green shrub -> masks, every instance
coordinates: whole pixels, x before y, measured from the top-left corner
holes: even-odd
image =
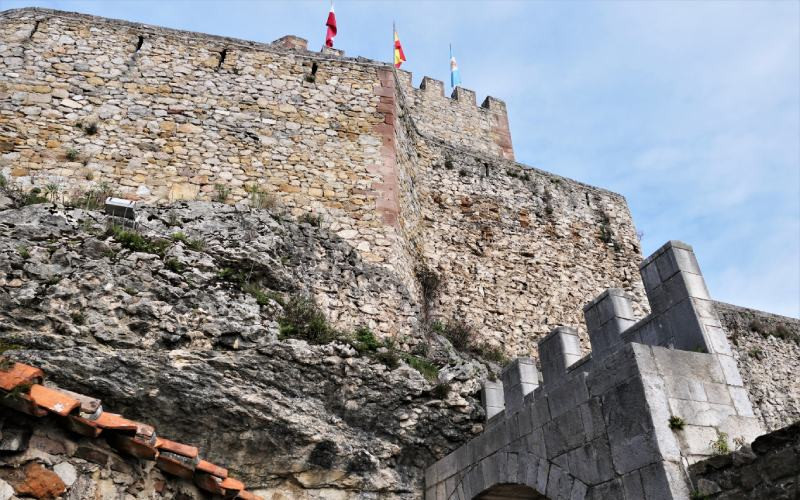
[[[431,392],[434,398],[442,400],[446,399],[451,391],[451,387],[449,383],[442,383],[435,385]]]
[[[26,259],[30,258],[30,252],[27,246],[23,245],[21,245],[17,247],[17,251],[20,256],[24,259]]]
[[[438,380],[439,368],[428,360],[414,355],[406,355],[405,360],[408,365],[416,370],[425,377],[428,381],[434,381]]]
[[[279,318],[280,336],[284,338],[296,338],[303,339],[313,344],[325,344],[337,339],[339,335],[337,331],[329,325],[324,314],[313,300],[302,296],[294,296],[285,304],[283,315]]]
[[[114,191],[107,183],[103,182],[98,185],[94,188],[74,198],[70,202],[71,205],[86,210],[96,210],[104,207],[106,198],[114,195]]]
[[[285,303],[281,294],[270,290],[266,290],[254,283],[249,283],[242,286],[242,290],[254,297],[257,303],[262,306],[269,305],[273,301],[285,307]]]
[[[65,155],[66,159],[72,162],[77,160],[79,156],[79,153],[76,149],[72,148],[68,148],[65,153]]]
[[[6,188],[8,184],[8,182],[5,176],[1,173],[0,174],[0,188]]]
[[[387,348],[385,351],[379,352],[375,354],[375,358],[380,362],[392,370],[396,369],[400,364],[400,359],[396,352],[392,349]]]
[[[677,416],[671,416],[669,419],[669,425],[670,429],[675,430],[681,430],[685,427],[685,422],[681,417]]]
[[[174,258],[169,258],[165,260],[164,264],[167,269],[175,273],[180,274],[184,272],[187,266],[185,264]]]
[[[354,333],[354,340],[352,343],[353,347],[360,353],[365,353],[377,351],[384,344],[378,340],[370,329],[362,326],[356,329]]]
[[[37,204],[45,203],[49,200],[46,196],[42,196],[40,187],[33,187],[30,192],[26,194],[23,198],[22,203],[25,206]]]
[[[225,203],[230,195],[230,188],[223,184],[215,184],[215,193],[214,200],[221,203]]]
[[[750,349],[748,353],[749,356],[758,360],[763,360],[765,356],[764,355],[763,350],[757,347],[756,348]]]
[[[441,335],[448,339],[455,349],[462,351],[468,350],[472,345],[474,335],[474,331],[471,325],[460,319],[455,319],[441,325]]]
[[[172,239],[175,241],[179,241],[183,243],[190,249],[196,251],[201,251],[205,249],[205,241],[199,238],[193,239],[188,238],[183,232],[177,232],[172,234]]]
[[[731,451],[727,441],[728,437],[727,433],[721,431],[717,431],[718,436],[716,440],[711,441],[710,446],[711,444],[712,455],[723,455],[728,453]]]
[[[493,346],[487,343],[481,343],[473,346],[472,350],[475,354],[484,359],[495,363],[501,366],[506,365],[509,361],[503,351],[500,347]]]
[[[106,236],[111,236],[125,248],[135,252],[149,253],[163,256],[166,249],[169,245],[169,241],[165,240],[156,240],[150,239],[142,235],[135,231],[129,230],[117,225],[111,225],[107,231]]]

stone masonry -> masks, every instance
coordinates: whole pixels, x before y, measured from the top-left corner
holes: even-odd
[[[357,316],[330,307],[334,321],[346,328],[366,318],[383,337],[421,339],[427,320],[461,317],[470,322],[487,342],[509,354],[527,355],[550,327],[580,322],[580,305],[610,286],[629,291],[639,312],[646,312],[635,266],[640,257],[638,240],[625,200],[619,195],[515,163],[504,102],[489,96],[479,107],[472,91],[460,88],[451,98],[444,96],[442,82],[425,77],[420,88],[411,86],[412,74],[394,70],[390,64],[343,56],[339,51],[308,52],[305,40],[291,36],[264,44],[41,9],[20,9],[0,13],[0,59],[5,70],[0,77],[0,173],[19,189],[54,187],[67,203],[89,190],[110,186],[118,195],[152,204],[189,199],[252,203],[263,194],[294,216],[319,215],[323,227],[352,246],[364,260],[394,272],[417,301],[410,308],[428,312],[424,318],[399,319],[387,312],[409,309],[403,296],[386,297],[378,307],[361,307]],[[442,285],[430,304],[424,304],[415,273],[426,266],[439,275]],[[316,298],[326,306],[338,302],[329,290],[316,289]]]
[[[429,467],[426,472],[426,499],[472,499],[511,485],[525,486],[549,499],[686,499],[692,491],[685,468],[736,443],[749,443],[763,432],[753,410],[705,285],[691,247],[679,242],[669,242],[640,265],[653,313],[636,323],[629,299],[621,290],[609,289],[583,308],[593,351],[582,358],[577,331],[568,327],[557,328],[539,342],[540,376],[532,360],[520,357],[502,371],[504,410],[486,408],[489,419],[484,433]],[[484,401],[496,401],[498,384],[486,384]]]
[[[794,500],[800,497],[800,421],[791,425],[759,437],[750,445],[728,454],[716,456],[694,464],[689,469],[692,481],[696,486],[697,495],[709,500],[715,499],[742,500],[754,498],[767,498],[775,500]]]

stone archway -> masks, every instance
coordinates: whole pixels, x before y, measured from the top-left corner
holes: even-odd
[[[498,484],[478,494],[473,500],[546,500],[547,498],[528,486],[517,484]]]

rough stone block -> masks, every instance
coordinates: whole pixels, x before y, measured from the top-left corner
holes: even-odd
[[[714,355],[663,348],[654,346],[652,350],[658,369],[665,379],[679,377],[687,377],[705,382],[724,383],[725,379],[721,366],[716,360]]]
[[[535,390],[538,386],[538,382],[539,378],[535,363],[532,358],[517,358],[505,367],[501,373],[502,385],[504,393],[506,412],[510,415],[520,410],[525,396]]]
[[[567,453],[568,461],[568,469],[570,474],[586,484],[593,485],[605,482],[614,477],[610,447],[606,438],[599,438],[571,451]]]
[[[562,454],[567,451],[582,445],[585,441],[585,436],[580,408],[575,408],[556,418],[546,424],[543,429],[546,446],[547,456],[550,459]]]
[[[624,498],[629,499],[641,499],[645,498],[644,490],[642,484],[640,474],[638,470],[636,470],[624,475],[621,479],[622,488],[622,493],[624,494]]]
[[[708,399],[705,391],[703,381],[685,377],[666,377],[664,379],[667,395],[672,398],[693,400],[694,401],[707,401]]]
[[[624,474],[660,459],[661,455],[650,418],[650,412],[644,396],[644,391],[641,380],[636,377],[626,382],[616,386],[607,392],[602,398],[602,405],[612,457],[615,469],[618,474]]]
[[[702,402],[670,398],[669,405],[673,415],[679,416],[685,420],[687,424],[703,426],[718,426],[730,416],[736,414],[735,409],[732,405],[717,404],[706,402]]]
[[[627,499],[639,499],[644,497],[624,497],[623,494],[621,479],[613,479],[602,484],[595,486],[591,489],[589,497],[593,500]]]
[[[583,372],[573,372],[567,376],[566,380],[561,384],[551,389],[548,395],[548,397],[551,418],[555,418],[576,407],[588,400],[589,395],[585,380],[587,375]]]
[[[720,384],[708,382],[704,384],[704,389],[707,396],[707,401],[711,403],[730,405],[732,404],[732,399],[728,390],[728,386],[725,384]]]
[[[504,410],[505,404],[503,386],[502,382],[493,382],[488,380],[483,382],[483,385],[481,395],[482,404],[486,413],[486,419],[487,421],[494,416],[500,413]]]
[[[563,379],[568,367],[570,366],[581,358],[581,352],[578,334],[575,329],[568,327],[558,327],[545,337],[539,343],[539,354],[542,366],[545,386],[552,386],[558,384]]]
[[[732,357],[720,354],[716,356],[716,358],[721,368],[724,375],[725,382],[729,385],[736,386],[743,386],[743,382],[737,366],[736,362]]]
[[[572,487],[572,477],[563,469],[556,465],[551,465],[548,477],[546,495],[550,498],[556,499],[569,498]]]
[[[598,437],[605,435],[605,423],[603,419],[601,403],[599,397],[589,399],[586,403],[580,405],[581,416],[585,435],[587,440],[592,440]]]
[[[546,492],[547,490],[549,478],[550,463],[546,460],[539,460],[539,465],[537,473],[537,477],[536,490],[540,492]]]
[[[745,417],[754,417],[754,414],[747,390],[742,387],[728,386],[728,390],[733,402],[735,408],[738,415]]]

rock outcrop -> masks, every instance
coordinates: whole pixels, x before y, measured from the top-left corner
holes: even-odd
[[[138,230],[107,231],[108,218],[102,212],[42,204],[0,211],[0,333],[6,355],[42,368],[59,386],[98,397],[116,411],[156,426],[168,435],[199,446],[210,459],[229,467],[258,491],[307,491],[309,495],[366,494],[414,498],[421,487],[423,466],[480,430],[483,413],[474,397],[487,367],[456,352],[442,338],[432,338],[429,354],[439,365],[438,379],[429,380],[402,361],[404,344],[398,340],[401,361],[362,354],[344,339],[319,346],[281,335],[282,304],[299,295],[328,297],[315,291],[328,285],[355,304],[362,295],[380,296],[382,289],[399,286],[385,270],[361,261],[348,246],[318,227],[265,211],[200,201],[144,210]]]

